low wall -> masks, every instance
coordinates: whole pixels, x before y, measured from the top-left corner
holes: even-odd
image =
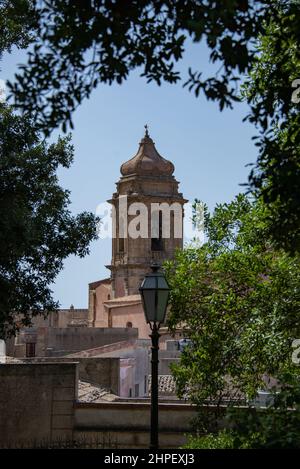
[[[34,442],[56,442],[60,440],[77,440],[79,444],[83,440],[91,442],[105,440],[108,448],[147,448],[149,444],[150,422],[150,401],[144,399],[97,403],[88,403],[78,402],[78,365],[74,363],[12,363],[0,364],[0,447],[18,447],[23,446],[34,447]],[[185,443],[187,434],[192,432],[191,421],[197,414],[196,407],[187,403],[169,402],[159,402],[159,431],[161,448],[177,448]],[[210,412],[216,409],[212,406],[206,406],[205,411]]]
[[[150,420],[150,402],[131,402],[126,402],[98,403],[75,403],[74,438],[97,439],[109,432],[112,441],[114,441],[119,448],[146,448],[149,444]],[[191,421],[197,414],[196,407],[188,404],[159,403],[159,422],[160,444],[161,448],[171,448],[177,447],[185,443],[186,439],[186,433],[192,432]]]
[[[114,394],[119,395],[120,393],[120,362],[119,358],[111,358],[107,359],[103,358],[95,358],[85,358],[79,359],[79,375],[81,379],[88,381],[92,383],[98,384],[109,390]]]
[[[35,441],[65,439],[71,440],[73,436],[73,430],[74,402],[77,398],[77,387],[78,379],[76,363],[45,363],[27,364],[21,363],[19,364],[6,364],[0,365],[0,447],[31,444]]]

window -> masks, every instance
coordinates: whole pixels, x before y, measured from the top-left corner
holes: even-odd
[[[137,384],[139,383],[135,384],[135,397],[139,397],[139,384]]]
[[[26,357],[28,358],[35,357],[35,343],[26,343]]]
[[[124,252],[124,238],[119,238],[119,252]]]
[[[132,322],[128,322],[127,321],[126,328],[132,328],[133,327]]]
[[[152,238],[151,239],[151,250],[154,251],[162,251],[163,249],[162,229],[162,211],[159,211],[158,224],[158,237]]]
[[[114,327],[112,325],[112,313],[110,308],[108,311],[108,327],[110,328]]]
[[[125,223],[124,224],[124,219],[125,218],[121,217],[119,222],[119,226],[118,243],[118,251],[120,252],[124,252],[124,245],[125,231],[124,227]]]

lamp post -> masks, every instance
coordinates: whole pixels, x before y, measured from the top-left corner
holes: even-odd
[[[164,322],[165,318],[170,289],[163,273],[159,270],[161,265],[157,264],[151,264],[152,273],[147,273],[139,289],[142,297],[143,304],[146,321],[150,325],[151,331],[150,337],[152,342],[151,373],[151,428],[150,449],[158,449],[158,362],[159,339],[160,335],[159,332],[160,324]]]

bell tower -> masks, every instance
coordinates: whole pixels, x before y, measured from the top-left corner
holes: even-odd
[[[173,175],[174,165],[159,154],[156,149],[153,141],[150,137],[147,124],[145,126],[145,134],[140,143],[136,155],[121,166],[121,178],[116,184],[117,190],[109,201],[112,205],[113,221],[112,260],[108,267],[111,271],[111,278],[112,298],[139,294],[138,289],[144,276],[150,269],[151,263],[156,262],[162,263],[165,259],[173,259],[176,248],[183,248],[183,206],[187,201],[178,190],[178,183]]]

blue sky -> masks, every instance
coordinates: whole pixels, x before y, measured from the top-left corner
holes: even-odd
[[[251,138],[255,133],[255,129],[250,125],[241,121],[248,111],[246,104],[237,104],[234,109],[220,112],[216,103],[206,101],[204,97],[197,98],[179,83],[175,85],[164,84],[160,87],[154,84],[149,84],[136,72],[131,74],[128,80],[122,85],[102,85],[97,88],[89,100],[84,102],[78,109],[74,115],[73,143],[75,148],[75,162],[69,170],[64,170],[59,173],[61,185],[71,191],[72,204],[71,209],[75,214],[81,211],[95,211],[98,204],[110,198],[115,189],[115,183],[119,178],[121,164],[135,154],[144,131],[144,124],[149,123],[150,133],[160,154],[175,164],[175,176],[180,182],[180,190],[191,202],[195,197],[204,200],[212,210],[216,203],[227,202],[244,189],[238,184],[246,182],[249,171],[246,165],[256,160],[256,149]],[[105,267],[111,260],[111,243],[109,239],[100,239],[92,244],[90,255],[81,260],[73,256],[66,260],[64,268],[53,287],[54,297],[60,301],[62,307],[69,307],[71,303],[76,307],[87,307],[88,295],[88,283],[108,276],[109,272]],[[212,68],[208,63],[205,48],[198,45],[189,45],[183,61],[178,67],[186,78],[188,66],[208,71]],[[15,50],[10,54],[5,54],[0,65],[0,80],[12,79],[17,69],[17,64],[25,61],[25,53]],[[53,138],[59,133],[55,132]]]

